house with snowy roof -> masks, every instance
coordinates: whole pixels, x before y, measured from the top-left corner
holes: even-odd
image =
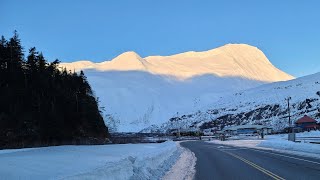
[[[306,115],[305,116],[299,119],[295,122],[296,127],[300,128],[304,131],[308,131],[313,130],[320,129],[320,126],[318,125],[316,120]]]
[[[263,134],[271,134],[273,128],[262,125],[254,125],[246,124],[248,125],[243,125],[233,126],[225,127],[223,130],[223,132],[234,135],[245,134],[257,134],[263,132]]]

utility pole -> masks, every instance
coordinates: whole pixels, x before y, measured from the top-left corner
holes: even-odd
[[[181,126],[179,124],[178,131],[178,137],[180,137],[180,132]],[[179,112],[177,112],[176,118],[178,119],[179,116]]]
[[[289,122],[288,120],[289,126],[289,132],[291,129],[291,121],[290,108],[290,103],[291,97],[290,96],[284,100],[288,101],[287,102],[288,108],[288,116]]]
[[[287,99],[286,97],[286,101],[288,101],[288,108],[289,122],[289,126],[288,130],[289,132],[287,133],[292,133],[291,121],[290,108],[290,102],[291,98],[290,95]]]
[[[289,125],[288,140],[291,141],[295,142],[296,138],[296,136],[294,132],[294,128],[291,126],[291,122],[290,107],[290,102],[291,98],[290,95],[287,99],[286,97],[286,100],[288,104],[288,109]]]

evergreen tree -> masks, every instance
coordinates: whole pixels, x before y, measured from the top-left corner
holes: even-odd
[[[37,60],[38,52],[37,52],[35,47],[31,47],[33,48],[30,48],[28,57],[27,58],[26,67],[27,65],[27,70],[30,72],[36,72],[37,70],[36,63],[37,65]]]
[[[19,37],[16,30],[15,32],[14,30],[14,34],[12,38],[11,37],[7,45],[7,46],[10,52],[9,67],[9,71],[14,74],[16,72],[21,70],[23,59],[23,49],[21,45],[21,43]]]
[[[37,52],[35,47],[29,49],[29,53],[25,61],[23,51],[17,31],[8,41],[2,36],[0,42],[0,142],[0,148],[13,148],[54,145],[71,144],[100,144],[105,142],[108,137],[108,129],[105,125],[99,110],[97,101],[93,94],[92,90],[83,72],[78,73],[74,72],[69,72],[65,69],[59,71],[59,60],[48,63],[42,53]]]
[[[0,43],[0,68],[1,70],[5,70],[7,67],[6,58],[7,60],[7,54],[4,53],[7,53],[7,42],[5,38],[3,37],[5,36],[1,36]]]

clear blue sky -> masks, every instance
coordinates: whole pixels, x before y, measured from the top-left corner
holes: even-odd
[[[0,34],[8,37],[12,35],[13,30],[17,29],[27,50],[30,46],[36,46],[50,60],[57,58],[63,61],[73,61],[86,59],[98,62],[110,59],[126,51],[135,51],[143,57],[151,55],[168,55],[191,50],[199,51],[211,49],[229,43],[245,43],[256,46],[263,50],[271,62],[281,69],[297,77],[313,73],[320,72],[320,0],[267,0],[263,1],[257,0],[165,0],[158,1],[148,0],[91,0],[54,0],[50,1],[36,0],[0,0]]]

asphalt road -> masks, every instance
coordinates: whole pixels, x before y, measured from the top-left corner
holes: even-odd
[[[320,180],[320,160],[318,159],[282,153],[266,150],[228,146],[204,142],[205,141],[190,141],[181,143],[182,146],[187,148],[194,152],[197,158],[195,180],[206,180],[221,179],[225,180],[232,179],[241,179],[239,180],[253,179],[257,180],[264,179],[288,179],[292,180],[299,179],[313,179]]]

